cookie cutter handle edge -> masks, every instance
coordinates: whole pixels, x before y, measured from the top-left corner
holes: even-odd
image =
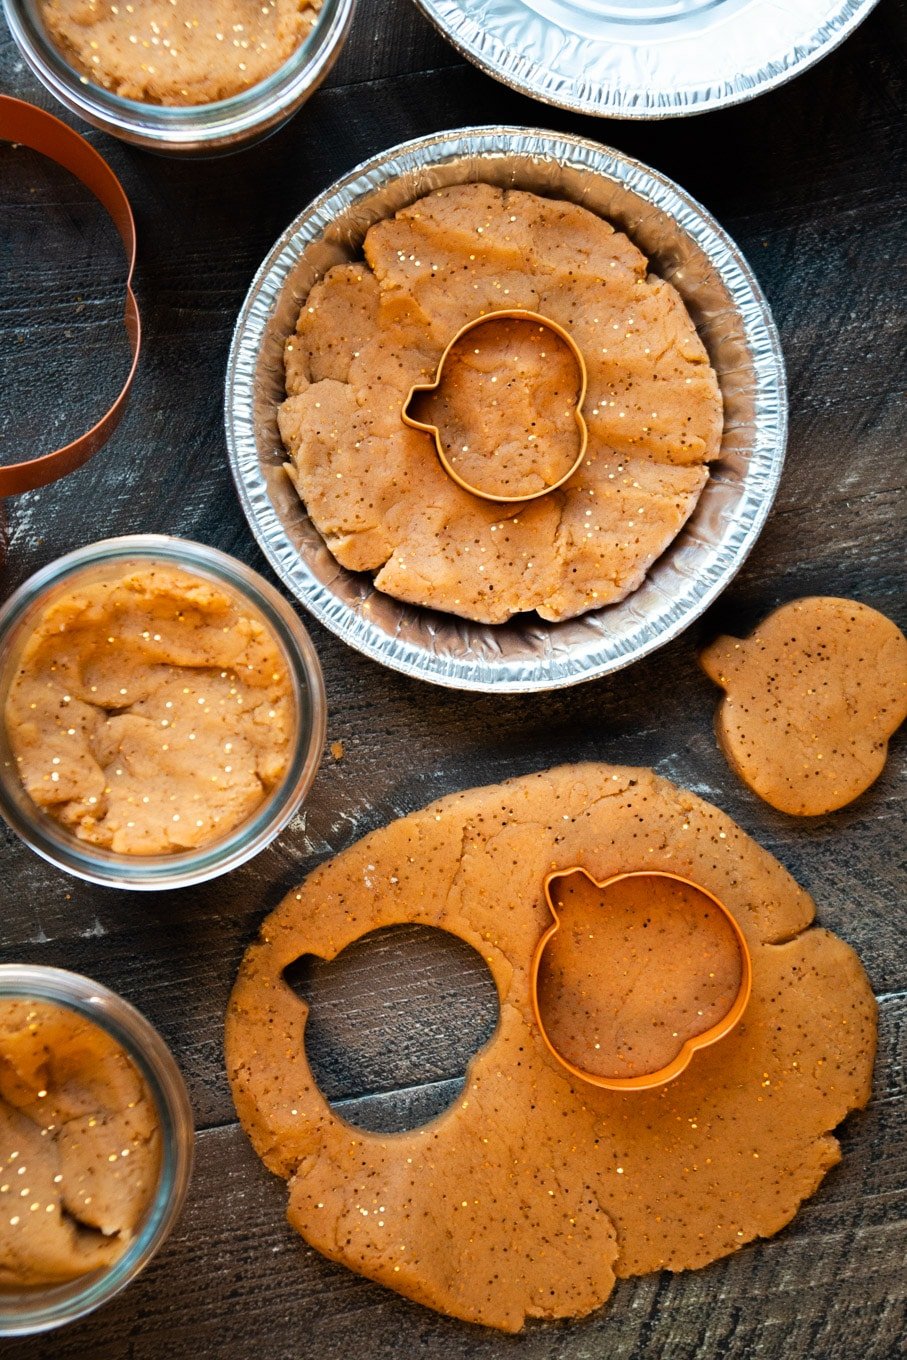
[[[131,364],[121,390],[112,405],[89,430],[59,449],[23,462],[0,467],[0,498],[41,487],[79,468],[107,442],[117,426],[124,411],[138,363],[141,345],[141,320],[132,285],[136,256],[136,235],[134,219],[129,201],[119,180],[103,157],[78,133],[53,115],[27,102],[0,94],[0,140],[23,145],[48,157],[79,179],[99,201],[110,217],[122,241],[127,259],[125,290],[124,325],[130,342]]]

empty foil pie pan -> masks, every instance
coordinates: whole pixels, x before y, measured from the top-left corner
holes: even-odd
[[[259,270],[238,318],[228,365],[225,404],[228,451],[240,500],[254,534],[278,576],[315,617],[353,647],[393,669],[442,685],[469,690],[531,692],[566,686],[616,671],[671,640],[701,614],[735,575],[756,540],[774,498],[783,463],[787,426],[786,383],[778,337],[767,303],[740,251],[704,209],[667,178],[609,148],[567,135],[509,127],[487,127],[439,134],[402,144],[364,163],[324,192],[282,235]],[[622,228],[649,258],[654,271],[677,286],[700,332],[721,385],[726,417],[721,452],[690,521],[650,571],[643,585],[623,601],[565,622],[546,623],[532,613],[492,627],[400,602],[375,590],[370,576],[342,569],[326,547],[281,467],[287,458],[276,426],[276,409],[284,397],[283,345],[312,286],[334,265],[357,257],[369,226],[436,188],[475,180],[575,201]]]
[[[543,102],[588,114],[613,118],[662,118],[701,113],[743,102],[789,81],[839,45],[868,14],[878,0],[720,0],[416,0],[423,11],[460,52],[489,75]]]

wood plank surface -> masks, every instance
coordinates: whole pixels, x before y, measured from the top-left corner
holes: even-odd
[[[534,1360],[750,1360],[889,1360],[905,1351],[907,1219],[904,1058],[907,1027],[904,736],[895,739],[886,772],[868,793],[842,813],[801,823],[770,810],[734,779],[716,748],[710,722],[717,694],[695,664],[695,646],[720,630],[745,631],[777,603],[809,592],[853,595],[904,623],[904,72],[903,9],[885,0],[843,46],[794,82],[735,110],[651,125],[580,118],[521,98],[463,62],[407,0],[363,0],[346,50],[326,85],[287,127],[262,145],[227,159],[186,165],[136,151],[94,132],[87,134],[119,173],[136,210],[145,350],[129,410],[111,445],[72,479],[9,503],[0,597],[60,553],[116,532],[169,531],[221,547],[268,574],[241,513],[227,467],[220,405],[232,326],[253,273],[281,229],[327,184],[373,152],[434,129],[499,122],[573,130],[639,157],[677,180],[712,211],[743,248],[768,296],[780,328],[792,394],[788,461],[773,514],[743,571],[703,620],[664,650],[614,677],[544,697],[470,696],[433,688],[383,670],[311,623],[329,694],[329,740],[344,742],[342,761],[326,756],[306,807],[272,847],[228,877],[196,889],[148,896],[95,888],[58,874],[0,827],[0,959],[57,964],[88,973],[133,1001],[161,1030],[186,1073],[198,1125],[198,1164],[186,1215],[158,1259],[124,1295],[90,1318],[50,1337],[0,1344],[10,1360],[249,1360],[366,1360],[530,1357]],[[319,1258],[285,1226],[283,1186],[262,1169],[235,1121],[221,1057],[223,1009],[242,953],[265,913],[318,862],[369,830],[446,792],[580,758],[646,764],[721,806],[785,864],[817,900],[820,920],[856,946],[881,1002],[881,1042],[873,1104],[841,1130],[844,1159],[786,1231],[703,1271],[622,1282],[605,1308],[578,1324],[534,1325],[515,1340],[439,1317]],[[122,266],[110,225],[76,184],[29,154],[0,145],[0,459],[25,456],[90,424],[116,389],[126,361],[117,320]],[[468,1057],[493,1027],[497,1006],[484,963],[445,937],[408,928],[360,944],[332,968],[303,963],[293,981],[314,1003],[308,1050],[324,1090],[341,1113],[368,1128],[411,1128],[454,1099]],[[30,75],[0,23],[0,89],[61,112]]]

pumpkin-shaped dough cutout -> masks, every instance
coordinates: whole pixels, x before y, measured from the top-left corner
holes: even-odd
[[[821,815],[844,807],[870,787],[885,766],[889,739],[907,716],[907,639],[893,622],[877,611],[855,601],[832,597],[810,597],[790,602],[771,613],[746,640],[722,635],[699,655],[702,668],[725,692],[714,719],[719,744],[733,770],[757,795],[781,812],[804,816]]]

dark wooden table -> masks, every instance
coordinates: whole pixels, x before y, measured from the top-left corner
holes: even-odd
[[[268,573],[241,514],[227,467],[220,407],[231,326],[254,270],[281,229],[320,189],[368,155],[426,131],[494,121],[568,129],[616,146],[670,174],[708,206],[744,249],[768,295],[780,328],[792,387],[788,463],[771,519],[741,575],[701,623],[663,651],[613,678],[545,697],[472,697],[405,680],[360,657],[313,623],[330,699],[329,741],[344,743],[340,762],[327,755],[304,813],[255,863],[200,889],[150,896],[94,888],[58,874],[6,832],[0,840],[1,958],[76,968],[124,994],[160,1027],[187,1076],[198,1125],[196,1172],[185,1216],[158,1259],[124,1295],[90,1318],[50,1337],[0,1345],[9,1360],[192,1360],[528,1357],[543,1359],[738,1357],[883,1360],[903,1353],[907,1293],[903,1041],[905,1025],[905,797],[896,775],[903,739],[875,787],[843,813],[802,823],[775,813],[737,783],[716,749],[710,725],[716,694],[695,663],[696,644],[721,628],[745,630],[777,603],[809,592],[852,595],[904,622],[902,588],[904,504],[903,296],[897,278],[904,251],[903,12],[884,2],[845,45],[794,83],[735,110],[652,124],[586,120],[520,98],[464,63],[405,0],[369,0],[327,86],[270,142],[224,161],[188,164],[157,159],[90,132],[121,177],[134,205],[141,240],[137,281],[147,344],[130,408],[111,445],[67,482],[10,503],[3,595],[45,562],[88,541],[135,530],[169,531],[221,547]],[[842,1128],[844,1159],[784,1233],[699,1272],[624,1281],[600,1312],[577,1324],[533,1325],[512,1339],[440,1317],[321,1259],[284,1224],[285,1187],[262,1169],[235,1120],[222,1060],[223,1009],[243,950],[266,912],[317,863],[371,829],[446,792],[564,761],[590,758],[649,765],[719,804],[785,863],[816,898],[820,920],[858,948],[880,1000],[880,1051],[872,1106]],[[28,153],[0,146],[0,437],[4,458],[33,453],[86,427],[116,390],[123,370],[117,243],[97,206],[70,180]],[[417,1123],[452,1100],[469,1055],[493,1026],[497,1007],[483,963],[445,938],[406,928],[356,948],[333,969],[302,967],[299,982],[314,1003],[310,1049],[325,1093],[348,1118],[383,1129]],[[50,107],[1,29],[0,88]]]

